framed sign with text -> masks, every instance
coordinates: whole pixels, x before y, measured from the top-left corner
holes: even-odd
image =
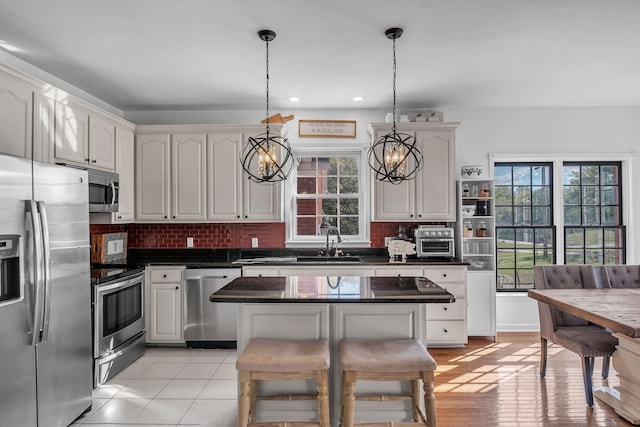
[[[356,120],[299,120],[299,137],[316,137],[349,138],[356,138]]]

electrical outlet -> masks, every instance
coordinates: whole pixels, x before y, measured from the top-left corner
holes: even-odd
[[[253,237],[251,240],[252,248],[258,248],[258,239],[257,237]]]
[[[193,248],[194,244],[194,238],[192,237],[187,237],[186,244],[187,248]]]

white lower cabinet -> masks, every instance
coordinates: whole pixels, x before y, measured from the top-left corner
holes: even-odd
[[[467,298],[469,302],[467,314],[468,318],[468,336],[491,336],[496,337],[496,296],[495,275],[493,271],[469,271],[467,282]]]
[[[147,343],[183,343],[183,282],[182,278],[184,267],[164,266],[151,266],[146,269],[146,311]]]
[[[467,270],[466,266],[446,267],[436,266],[423,268],[423,275],[428,278],[454,295],[456,299],[455,303],[439,304],[426,304],[426,339],[428,347],[453,347],[462,346],[468,342],[467,331]]]

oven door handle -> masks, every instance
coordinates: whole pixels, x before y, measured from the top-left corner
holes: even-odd
[[[104,292],[114,290],[122,289],[140,283],[142,283],[143,279],[143,273],[135,277],[122,281],[115,280],[117,282],[109,284],[98,285],[98,292]]]

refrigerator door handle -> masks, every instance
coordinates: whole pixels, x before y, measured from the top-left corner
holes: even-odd
[[[43,308],[44,312],[42,317],[41,332],[42,330],[41,342],[46,342],[48,336],[50,315],[51,297],[51,269],[50,246],[50,239],[47,214],[44,201],[38,201],[37,205],[40,217],[40,221],[42,230],[43,252],[43,258],[42,258],[44,274],[44,283]]]
[[[27,209],[31,218],[31,222],[33,229],[33,252],[34,258],[32,261],[34,268],[34,299],[32,318],[31,324],[33,328],[31,344],[35,346],[41,341],[41,329],[44,313],[43,301],[44,281],[44,266],[42,262],[43,256],[43,249],[42,230],[36,202],[29,199]]]

